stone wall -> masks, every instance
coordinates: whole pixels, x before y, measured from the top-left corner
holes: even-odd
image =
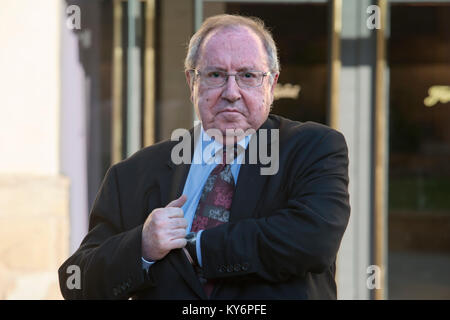
[[[68,255],[69,243],[69,180],[62,176],[54,176],[14,174],[0,174],[0,299],[62,299],[59,288],[57,270]]]

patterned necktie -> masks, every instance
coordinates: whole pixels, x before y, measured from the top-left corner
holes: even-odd
[[[235,186],[230,164],[226,164],[226,153],[223,151],[222,163],[217,165],[210,174],[207,179],[203,188],[199,202],[196,211],[195,217],[193,221],[191,231],[195,232],[217,226],[223,223],[228,222],[229,218],[231,205]],[[236,146],[234,149],[234,156],[236,156],[237,152]]]
[[[229,221],[230,212],[235,186],[234,179],[231,170],[231,166],[226,162],[227,157],[225,152],[223,152],[222,163],[217,165],[212,171],[208,177],[203,188],[191,229],[192,232],[196,232],[220,225],[221,224]],[[199,276],[200,280],[203,284],[204,289],[209,298],[214,287],[212,280],[205,281],[200,272]],[[237,147],[235,146],[233,150],[233,156],[236,157],[237,153]],[[230,158],[227,162],[230,163]]]

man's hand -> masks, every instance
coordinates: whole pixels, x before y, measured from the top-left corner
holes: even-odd
[[[184,213],[181,208],[187,200],[187,196],[183,195],[177,199],[172,201],[164,208],[158,208],[153,210],[147,218],[144,224],[142,234],[142,255],[144,259],[152,261],[160,260],[168,254],[172,249],[183,248],[186,244],[186,235],[187,221],[184,217]]]

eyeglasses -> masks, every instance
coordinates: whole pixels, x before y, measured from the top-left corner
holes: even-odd
[[[218,70],[214,70],[203,72],[194,69],[189,70],[195,72],[196,77],[201,75],[201,80],[205,85],[209,87],[216,88],[221,87],[226,84],[229,76],[234,76],[237,83],[240,88],[249,88],[258,87],[262,85],[264,77],[270,75],[270,72],[254,71],[244,71],[233,74]]]

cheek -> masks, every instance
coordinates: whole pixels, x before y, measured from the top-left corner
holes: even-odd
[[[255,115],[262,114],[266,108],[267,100],[268,97],[262,93],[258,94],[256,94],[248,97],[247,101],[247,105],[251,115]]]
[[[270,100],[270,96],[266,94],[262,93],[256,97],[253,98],[252,103],[252,108],[249,108],[250,113],[250,117],[254,122],[258,124],[266,118],[267,118],[269,111],[270,107],[269,104]]]
[[[204,96],[199,97],[199,107],[203,109],[210,109],[211,107],[212,101],[211,97],[207,96],[204,95]]]
[[[219,90],[214,90],[208,89],[210,90],[205,90],[201,95],[201,99],[204,105],[209,108],[211,109],[212,108],[218,103],[219,103],[221,95],[221,91]]]
[[[215,98],[214,92],[211,92],[211,90],[203,90],[202,92],[201,88],[198,93],[197,100],[197,107],[204,120],[209,119],[213,117],[212,110],[215,104],[216,99]]]

